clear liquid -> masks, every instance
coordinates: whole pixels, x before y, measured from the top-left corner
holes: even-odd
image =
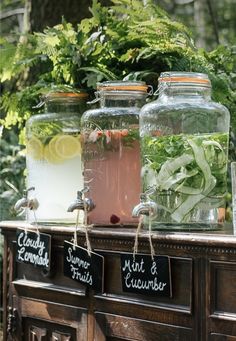
[[[236,235],[236,199],[233,199],[233,223],[234,235]]]
[[[81,156],[79,155],[72,159],[66,160],[61,163],[57,164],[50,163],[44,160],[36,160],[27,155],[27,171],[28,169],[27,183],[28,187],[35,186],[34,196],[38,199],[39,206],[35,213],[37,220],[43,222],[62,222],[75,223],[76,219],[77,211],[71,212],[67,212],[69,205],[75,200],[77,191],[83,189],[83,182],[81,162]],[[30,221],[34,221],[34,213],[30,211],[29,216]],[[80,223],[83,219],[83,212],[80,210]]]
[[[236,162],[234,161],[235,162],[231,162],[231,174],[232,198],[232,205],[233,223],[234,235],[236,235]]]
[[[158,206],[156,217],[153,218],[152,224],[153,228],[160,228],[160,225],[169,226],[174,229],[185,228],[194,228],[201,229],[205,224],[205,228],[214,228],[223,223],[224,219],[224,197],[226,190],[227,168],[228,140],[228,134],[220,133],[212,134],[186,135],[169,135],[157,137],[145,136],[142,142],[143,156],[143,164],[146,168],[146,172],[143,176],[143,186],[144,192],[152,190],[150,197]],[[177,166],[173,164],[178,158],[186,155],[192,155],[192,161],[185,164],[182,163]],[[192,148],[188,141],[194,141],[195,147],[198,152],[193,152]],[[211,189],[210,184],[213,178],[214,184]],[[208,173],[208,178],[204,175],[204,171]],[[189,192],[181,191],[185,187]],[[205,190],[209,184],[210,191]],[[181,178],[181,174],[187,174]]]

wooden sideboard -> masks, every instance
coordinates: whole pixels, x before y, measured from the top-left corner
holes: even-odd
[[[63,240],[71,241],[73,234],[73,227],[57,226],[41,226],[40,231],[50,234],[52,238],[51,271],[47,272],[35,267],[15,261],[16,237],[16,229],[25,227],[24,222],[1,222],[0,227],[4,236],[4,275],[3,279],[4,311],[4,340],[52,341],[121,341],[125,340],[136,341],[236,341],[236,238],[230,229],[218,232],[204,233],[153,232],[152,237],[156,255],[166,255],[170,256],[173,294],[171,298],[167,297],[147,296],[122,292],[120,266],[120,252],[131,252],[134,244],[135,230],[130,228],[93,228],[89,233],[92,248],[105,257],[104,282],[104,293],[97,294],[63,275]],[[148,232],[142,231],[139,238],[139,253],[149,253]],[[85,246],[85,236],[80,228],[78,234],[78,245]]]

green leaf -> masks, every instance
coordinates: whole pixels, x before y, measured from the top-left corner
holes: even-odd
[[[107,80],[112,79],[110,80],[115,80],[117,79],[115,75],[116,74],[114,74],[102,66],[98,66],[96,67],[82,67],[78,70],[83,71],[92,72],[96,74],[98,74],[102,76]]]

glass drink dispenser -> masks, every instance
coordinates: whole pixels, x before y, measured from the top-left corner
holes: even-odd
[[[37,221],[54,222],[75,222],[75,218],[76,212],[67,212],[68,205],[73,201],[76,191],[83,189],[83,180],[81,162],[80,122],[82,114],[86,109],[87,94],[84,92],[77,93],[53,92],[47,95],[45,101],[45,112],[31,117],[26,124],[26,142],[27,182],[27,186],[35,188],[35,196],[39,202],[39,206],[36,212]],[[31,213],[30,220],[35,220]]]
[[[101,108],[88,111],[84,113],[81,120],[83,136],[83,157],[85,186],[89,187],[88,197],[92,199],[96,207],[89,213],[88,222],[96,225],[127,224],[132,224],[135,222],[132,216],[132,209],[134,205],[138,200],[141,187],[140,174],[140,155],[139,132],[139,115],[140,107],[144,104],[147,94],[147,85],[142,82],[106,82],[98,84],[97,91]]]
[[[206,229],[217,228],[224,220],[224,212],[226,188],[229,130],[229,111],[222,105],[211,101],[211,84],[207,75],[198,73],[178,72],[162,73],[159,79],[159,96],[157,100],[143,107],[140,114],[140,125],[142,164],[142,201],[134,208],[133,215],[136,217],[142,214],[143,207],[152,206],[150,218],[145,217],[145,227],[151,219],[152,229],[168,228],[173,229]],[[143,214],[149,215],[147,211]]]

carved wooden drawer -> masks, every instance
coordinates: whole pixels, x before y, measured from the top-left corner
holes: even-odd
[[[233,235],[189,233],[153,233],[152,240],[157,255],[166,255],[170,257],[172,280],[172,297],[149,296],[123,292],[122,287],[120,263],[120,254],[130,252],[134,244],[135,230],[120,228],[109,229],[105,228],[94,228],[89,233],[93,249],[105,257],[104,277],[104,293],[97,293],[64,276],[63,271],[63,240],[71,240],[73,229],[68,227],[42,227],[42,232],[52,234],[52,268],[48,273],[29,265],[16,263],[15,258],[15,245],[16,230],[19,226],[19,222],[0,223],[4,236],[4,267],[3,271],[4,307],[3,315],[4,321],[4,340],[11,341],[50,341],[186,341],[236,341],[236,239]],[[150,252],[148,233],[142,230],[139,239],[139,252],[146,254]],[[85,241],[84,230],[78,231],[78,244],[84,246]]]
[[[189,314],[192,312],[192,292],[193,262],[191,258],[174,257],[170,257],[173,290],[172,297],[170,297],[149,296],[137,294],[132,294],[123,292],[122,287],[120,263],[120,253],[106,252],[102,253],[105,258],[105,277],[104,294],[95,297],[106,300],[107,299],[111,300],[118,298],[126,302],[130,305],[133,304],[137,305],[137,301],[142,305],[150,306],[153,308],[164,308]]]
[[[232,336],[220,334],[213,334],[213,332],[210,336],[210,341],[236,341],[236,336]]]
[[[36,341],[60,341],[68,341],[87,340],[87,310],[85,309],[67,305],[61,305],[50,302],[41,301],[30,298],[24,298],[17,296],[13,296],[13,306],[16,311],[15,318],[16,319],[15,324],[22,327],[22,332],[24,336],[23,340]],[[17,340],[22,340],[18,336]]]
[[[96,311],[95,316],[96,323],[95,326],[95,341],[105,341],[112,340],[121,341],[125,340],[146,341],[188,341],[192,339],[193,335],[191,329],[179,327],[180,326],[167,325],[155,322],[151,322],[139,319],[133,318],[129,318],[117,315],[109,314],[104,314]]]
[[[58,299],[60,302],[60,298],[68,303],[68,302],[73,304],[73,295],[75,295],[81,299],[86,296],[86,290],[84,286],[64,276],[63,269],[63,245],[53,244],[52,242],[51,259],[51,270],[48,272],[39,268],[26,264],[22,263],[14,262],[13,283],[17,291],[21,295],[47,300],[53,293],[57,294]],[[15,250],[16,243],[13,241],[13,249]],[[59,294],[65,294],[63,296]],[[71,295],[71,301],[69,300]],[[65,300],[66,295],[67,299]]]
[[[236,321],[236,262],[215,261],[211,260],[210,263],[210,290],[211,312],[211,316],[224,319],[228,318]]]

